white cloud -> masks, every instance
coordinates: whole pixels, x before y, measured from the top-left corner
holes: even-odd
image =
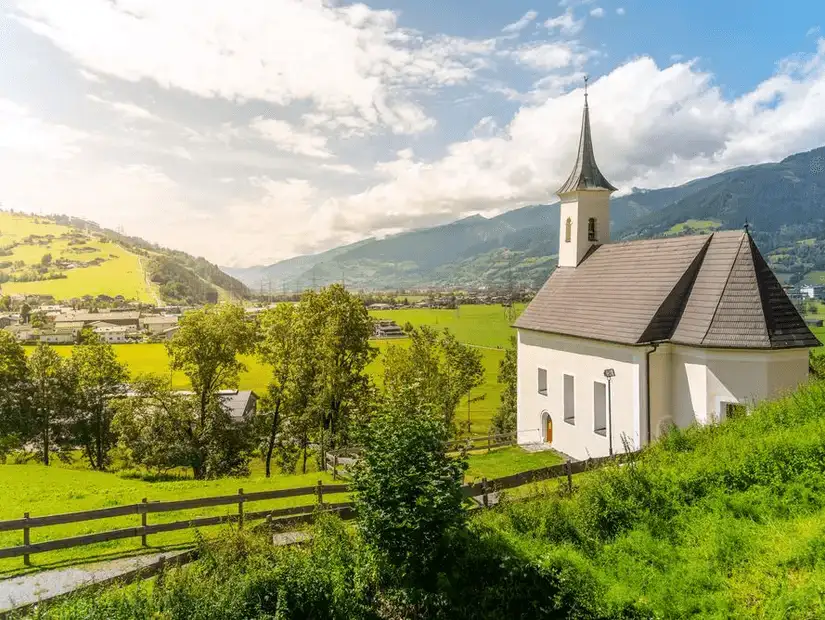
[[[810,28],[806,31],[806,36],[818,36],[820,32],[820,26],[814,26]]]
[[[711,75],[700,71],[690,62],[659,68],[648,56],[634,59],[591,84],[591,115],[597,158],[604,173],[617,186],[661,187],[675,184],[735,166],[777,160],[793,152],[813,148],[825,142],[825,39],[821,40],[816,55],[781,63],[779,72],[750,93],[733,100],[724,100]],[[334,224],[346,235],[362,231],[378,232],[418,226],[438,220],[445,221],[474,212],[496,212],[503,207],[554,200],[552,192],[572,167],[580,122],[582,99],[581,89],[520,110],[507,127],[499,133],[452,144],[444,157],[432,162],[403,157],[377,166],[388,180],[335,203],[339,215]]]
[[[94,95],[88,94],[87,99],[110,108],[130,120],[137,120],[160,121],[161,119],[151,112],[137,105],[127,102],[116,102],[107,100]]]
[[[539,43],[526,45],[510,52],[510,56],[518,62],[538,70],[556,70],[572,66],[579,67],[587,60],[589,53],[578,49],[577,43],[560,42],[558,43]]]
[[[358,170],[354,167],[348,164],[322,164],[321,167],[324,170],[335,172],[342,174],[353,175],[358,174]]]
[[[35,117],[25,108],[8,100],[0,99],[0,153],[5,150],[16,154],[33,155],[47,159],[63,159],[73,157],[81,151],[81,142],[91,138],[87,134],[62,125],[47,123]]]
[[[605,13],[604,9],[600,7],[596,7],[590,11],[590,15],[593,17],[598,18],[604,17]]]
[[[519,20],[506,26],[502,30],[503,33],[517,33],[521,31],[534,21],[538,14],[535,10],[530,10],[523,15]]]
[[[624,15],[625,15],[626,11],[623,7],[620,7],[616,9],[616,13],[621,16]]]
[[[46,0],[19,0],[18,20],[34,32],[47,38],[71,55],[85,70],[130,81],[151,80],[166,88],[177,88],[204,98],[218,97],[232,101],[257,99],[284,106],[299,101],[310,102],[321,113],[356,117],[370,126],[384,126],[396,133],[417,133],[433,126],[420,105],[404,93],[407,88],[431,89],[469,82],[484,65],[483,57],[494,49],[496,40],[478,41],[441,36],[429,38],[397,26],[395,12],[373,10],[362,4],[338,7],[320,0],[237,0],[228,11],[224,0],[130,0],[118,3],[107,0],[77,0],[71,4]]]
[[[100,83],[103,81],[100,77],[93,73],[84,69],[79,69],[78,72],[85,80],[96,83]]]
[[[574,16],[572,10],[568,9],[564,14],[549,19],[544,22],[544,26],[551,31],[558,30],[561,34],[568,35],[574,35],[580,32],[585,24],[583,19],[576,20]]]
[[[279,149],[304,156],[324,159],[334,157],[326,148],[327,138],[323,136],[307,133],[297,130],[288,122],[276,119],[265,119],[259,116],[251,124],[252,129],[259,133],[261,137],[274,143]]]

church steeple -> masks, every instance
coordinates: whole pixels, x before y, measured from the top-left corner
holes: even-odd
[[[572,172],[568,179],[556,193],[560,196],[564,194],[581,190],[606,190],[610,192],[616,191],[617,188],[610,184],[598,168],[593,151],[589,114],[587,87],[588,78],[585,78],[585,100],[583,112],[579,146],[576,162]]]
[[[598,169],[593,152],[587,95],[587,78],[585,78],[585,100],[577,159],[573,171],[567,180],[557,192],[561,200],[560,209],[561,220],[560,227],[558,266],[576,268],[594,246],[608,243],[610,239],[610,194],[616,190]]]

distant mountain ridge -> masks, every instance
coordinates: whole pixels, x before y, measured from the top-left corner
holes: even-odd
[[[492,218],[473,216],[444,225],[407,232],[380,239],[370,239],[317,254],[298,257],[267,266],[223,269],[254,289],[263,281],[272,281],[273,291],[296,290],[343,280],[354,288],[385,289],[437,286],[500,286],[504,285],[539,286],[553,269],[558,248],[558,204],[521,207]],[[670,188],[651,190],[639,189],[611,201],[611,227],[613,239],[645,238],[669,234],[685,234],[718,228],[741,228],[747,220],[761,249],[766,255],[802,239],[825,239],[825,147],[790,156],[779,162],[737,168]],[[797,273],[809,265],[792,250],[789,264],[781,252],[773,266]]]

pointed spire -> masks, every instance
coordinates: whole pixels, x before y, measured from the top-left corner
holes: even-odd
[[[616,191],[615,187],[610,184],[598,168],[594,156],[590,125],[587,87],[589,78],[585,77],[585,85],[584,96],[585,100],[582,119],[582,123],[578,153],[574,168],[568,179],[556,193],[560,195],[580,190],[599,190]]]

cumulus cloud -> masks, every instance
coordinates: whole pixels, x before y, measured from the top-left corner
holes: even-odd
[[[605,13],[604,9],[600,7],[596,7],[590,11],[590,15],[593,17],[599,18],[604,17]]]
[[[740,165],[777,160],[793,152],[820,146],[825,138],[825,42],[821,40],[816,55],[783,63],[778,73],[752,91],[734,100],[724,100],[711,75],[686,62],[662,68],[647,56],[629,62],[591,84],[591,117],[599,165],[613,183],[626,188],[667,186]],[[577,144],[582,102],[580,89],[536,105],[522,107],[500,135],[478,137],[450,145],[447,155],[433,162],[404,157],[378,165],[389,180],[337,202],[341,214],[336,224],[349,233],[360,230],[377,231],[413,227],[440,217],[446,221],[470,213],[496,210],[508,206],[555,200],[551,193],[569,172]]]
[[[624,15],[625,15],[626,11],[623,7],[619,7],[616,9],[616,13],[621,16]]]
[[[517,33],[521,31],[534,21],[538,14],[535,10],[530,10],[523,15],[519,20],[513,23],[506,25],[502,30],[503,33],[509,33],[507,34]]]
[[[327,139],[323,136],[315,135],[297,130],[289,123],[283,120],[258,117],[252,121],[251,127],[262,137],[272,142],[279,148],[285,151],[309,157],[325,159],[334,156],[326,148]]]
[[[576,19],[571,9],[568,9],[564,14],[549,19],[544,22],[544,26],[551,31],[558,31],[562,34],[567,35],[574,35],[579,33],[584,26],[584,19]]]
[[[111,101],[89,94],[86,99],[105,106],[113,110],[130,120],[160,121],[161,119],[151,112],[142,107],[129,102],[121,102]]]
[[[8,100],[0,99],[0,153],[4,150],[15,155],[32,155],[48,159],[64,159],[77,155],[81,149],[81,143],[89,138],[88,134],[62,125],[48,123],[32,115],[28,109]]]
[[[317,0],[238,0],[229,7],[223,0],[130,0],[124,3],[107,0],[77,0],[71,4],[44,0],[19,0],[16,18],[33,32],[46,37],[73,57],[89,75],[107,75],[134,82],[150,79],[164,88],[176,88],[205,98],[218,97],[231,101],[256,99],[282,105],[305,101],[324,114],[353,116],[370,126],[384,126],[399,134],[420,132],[434,125],[420,106],[404,94],[405,87],[430,89],[468,82],[484,64],[482,57],[495,47],[495,39],[484,42],[441,36],[427,38],[415,32],[399,28],[392,11],[373,10],[363,4],[339,6]]]

